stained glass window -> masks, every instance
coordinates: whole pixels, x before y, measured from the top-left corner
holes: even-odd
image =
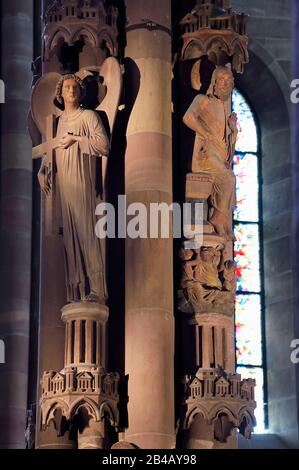
[[[240,92],[234,89],[233,98],[233,109],[238,115],[239,134],[234,159],[234,172],[236,176],[236,206],[234,212],[234,232],[235,236],[234,253],[236,265],[237,288],[236,299],[235,328],[236,354],[237,372],[241,374],[243,378],[254,378],[256,382],[256,390],[255,394],[257,405],[255,413],[257,421],[256,432],[263,432],[267,426],[266,419],[267,415],[265,382],[265,364],[263,350],[264,325],[263,320],[263,300],[264,296],[263,287],[261,231],[260,182],[260,167],[258,137],[257,128],[253,114],[248,103]]]
[[[259,228],[258,224],[246,224],[242,223],[235,223],[235,259],[237,267],[236,271],[237,279],[237,290],[244,292],[260,292],[260,273],[259,250]]]

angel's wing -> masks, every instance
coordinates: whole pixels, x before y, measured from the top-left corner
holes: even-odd
[[[30,109],[27,116],[27,127],[29,134],[31,138],[32,143],[32,147],[39,146],[37,145],[41,144],[41,134],[36,124],[33,119],[31,109]]]
[[[31,98],[31,113],[33,121],[37,127],[40,133],[44,136],[46,135],[46,118],[50,115],[59,116],[61,112],[54,104],[53,99],[54,101],[56,87],[58,82],[61,77],[59,73],[50,72],[41,77],[36,83],[33,88]]]
[[[106,113],[109,123],[111,135],[113,128],[120,101],[122,89],[122,75],[121,66],[115,57],[110,57],[106,59],[101,67],[100,75],[104,80],[103,84],[107,91],[105,96],[97,108],[98,111],[102,111]]]

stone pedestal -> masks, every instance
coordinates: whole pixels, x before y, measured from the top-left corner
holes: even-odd
[[[188,173],[186,176],[186,185],[185,189],[186,197],[185,202],[191,204],[191,223],[190,227],[184,224],[184,233],[185,237],[188,237],[188,232],[195,233],[200,236],[199,240],[201,240],[203,235],[214,234],[214,228],[208,221],[209,214],[208,213],[209,209],[208,200],[212,193],[213,179],[209,173],[205,173]],[[196,208],[198,204],[201,204],[202,213],[197,215]],[[192,245],[193,239],[189,242],[185,242],[185,246]],[[199,220],[195,220],[199,217],[200,214]]]
[[[182,426],[183,444],[183,448],[201,448],[225,449],[237,448],[237,427],[246,438],[250,438],[255,422],[253,411],[256,405],[254,398],[254,393],[255,381],[251,379],[245,380],[241,380],[241,375],[233,373],[229,374],[222,369],[213,367],[208,369],[200,368],[194,377],[185,377],[185,395],[184,404],[187,409],[183,416]]]
[[[105,329],[108,318],[108,307],[99,304],[90,302],[80,302],[67,305],[62,309],[62,319],[66,326],[65,355],[65,364],[63,369],[58,372],[52,370],[44,372],[42,380],[41,413],[41,420],[43,432],[49,433],[49,429],[54,424],[58,438],[73,441],[71,445],[83,449],[108,448],[109,442],[106,430],[106,423],[110,422],[111,426],[118,427],[119,413],[118,407],[119,399],[118,391],[120,378],[118,374],[109,374],[101,364],[105,364]],[[50,447],[55,448],[57,444],[55,442]],[[42,447],[49,447],[49,442]],[[58,448],[61,442],[58,440]]]
[[[231,345],[234,344],[234,321],[233,317],[217,313],[207,313],[205,314],[196,314],[194,319],[189,322],[196,329],[196,367],[207,369],[214,367],[215,368],[222,368],[232,374],[235,369],[235,352]]]
[[[90,302],[79,302],[67,305],[62,310],[62,320],[65,324],[65,368],[72,367],[76,367],[78,371],[86,371],[90,370],[98,364],[104,367],[106,366],[106,324],[108,319],[109,313],[108,307],[98,304]]]

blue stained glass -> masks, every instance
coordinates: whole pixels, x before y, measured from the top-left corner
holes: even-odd
[[[245,224],[239,223],[234,226],[235,241],[234,248],[234,254],[236,266],[237,290],[245,292],[260,292],[260,270],[259,247],[259,228],[258,224]]]
[[[262,317],[261,298],[260,253],[259,225],[260,219],[258,198],[259,194],[258,143],[257,129],[253,115],[249,106],[244,97],[235,89],[233,95],[233,110],[238,116],[238,125],[239,131],[233,168],[236,176],[236,206],[234,212],[234,232],[236,240],[234,246],[234,253],[236,265],[237,289],[241,294],[236,294],[236,304],[235,323],[237,372],[241,374],[243,378],[252,378],[256,379],[255,398],[257,405],[255,415],[257,422],[256,432],[264,432],[265,428],[264,395],[264,367],[262,349]]]

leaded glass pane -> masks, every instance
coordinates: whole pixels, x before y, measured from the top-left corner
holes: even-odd
[[[236,302],[235,324],[236,330],[236,345],[237,363],[240,365],[257,365],[262,366],[262,353],[261,320],[261,308],[260,295],[236,295]]]
[[[239,133],[237,142],[236,147],[236,151],[243,152],[257,152],[258,146],[257,130],[253,116],[249,106],[240,93],[236,90],[234,90],[233,95],[233,110],[237,113],[238,117],[239,127]]]
[[[253,154],[240,154],[236,153],[234,157],[234,172],[236,176],[236,205],[234,213],[234,219],[238,221],[243,221],[258,222],[259,217],[258,196],[259,191],[258,180],[258,163],[257,156]]]
[[[260,292],[260,271],[259,248],[259,228],[258,224],[243,224],[241,223],[234,226],[234,232],[236,240],[234,247],[234,253],[236,265],[237,289],[239,291],[243,291]]]
[[[259,225],[260,221],[259,204],[259,189],[258,144],[257,130],[254,118],[249,106],[244,97],[235,89],[233,95],[233,109],[238,115],[239,136],[236,145],[236,153],[234,157],[234,172],[236,176],[236,207],[234,211],[234,231],[236,240],[234,246],[236,266],[237,286],[235,323],[237,371],[244,378],[254,378],[256,382],[255,397],[257,404],[255,415],[258,422],[254,432],[263,432],[265,427],[264,402],[264,369],[262,349],[262,322],[260,266],[260,248]]]

